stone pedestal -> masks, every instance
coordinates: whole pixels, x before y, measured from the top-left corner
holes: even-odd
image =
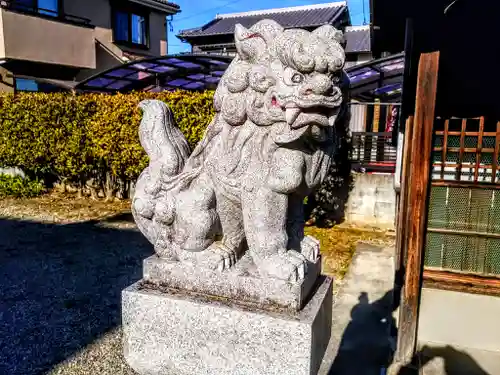
[[[317,282],[321,272],[321,256],[314,263],[308,262],[306,277],[301,282],[292,283],[287,281],[260,277],[251,262],[245,257],[238,262],[236,266],[222,272],[198,267],[192,264],[165,260],[153,255],[143,261],[143,281],[156,285],[165,285],[173,289],[205,295],[217,296],[250,304],[264,305],[278,305],[283,308],[293,310],[300,310],[306,302]]]
[[[325,277],[320,277],[304,307],[299,312],[278,306],[255,304],[222,297],[216,297],[190,291],[169,288],[142,281],[131,286],[123,291],[123,320],[125,357],[130,366],[141,375],[315,375],[318,371],[330,338],[332,319],[332,279]]]

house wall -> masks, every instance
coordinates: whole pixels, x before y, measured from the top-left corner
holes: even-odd
[[[352,104],[350,107],[350,111],[351,117],[350,115],[349,130],[352,132],[362,132],[366,131],[366,123],[367,109],[367,105],[359,104]]]
[[[150,10],[149,27],[150,27],[149,40],[149,49],[133,48],[116,44],[113,41],[112,18],[112,8],[109,0],[65,0],[64,5],[65,12],[69,14],[90,19],[95,28],[94,34],[96,42],[96,70],[88,72],[83,72],[76,78],[79,80],[110,68],[126,61],[124,58],[127,53],[132,55],[147,56],[161,56],[162,52],[162,47],[165,51],[166,36],[165,21],[166,14],[161,12]]]
[[[0,31],[1,37],[0,59],[13,59],[60,65],[79,68],[95,68],[95,51],[92,28],[74,25],[36,16],[0,9],[1,27]]]

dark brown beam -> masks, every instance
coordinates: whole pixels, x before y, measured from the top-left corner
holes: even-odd
[[[492,183],[496,183],[496,176],[498,164],[499,147],[500,137],[500,120],[497,124],[495,143],[495,150],[494,152],[492,164],[493,164],[492,169]]]
[[[496,136],[497,133],[495,132],[484,132],[482,133],[483,137],[492,137]],[[459,136],[463,133],[460,131],[449,131],[447,134],[450,136]],[[478,136],[480,132],[472,131],[466,131],[465,134],[467,136]],[[436,131],[435,134],[438,135],[444,135],[445,132],[443,131]],[[448,121],[450,120],[445,120]]]
[[[441,181],[432,181],[432,186],[441,187],[463,188],[470,189],[483,189],[500,190],[500,185],[484,182],[478,182],[476,183],[463,181],[461,182],[457,181],[443,180]],[[482,166],[487,169],[491,169],[491,166]],[[448,164],[445,166],[454,166],[457,164],[449,165]]]
[[[463,118],[465,119],[462,119],[462,125],[460,139],[460,148],[457,150],[451,147],[447,149],[451,152],[455,152],[455,151],[459,152],[459,158],[457,170],[457,180],[461,180],[461,173],[463,161],[464,153],[467,152],[477,152],[476,148],[468,149],[465,148],[465,134],[467,127],[467,119]]]
[[[424,282],[424,287],[429,288],[440,289],[461,292],[480,294],[485,295],[500,296],[500,277],[490,276],[485,276],[470,274],[447,271],[429,269],[425,269],[423,274]]]
[[[445,234],[449,235],[466,236],[485,238],[489,238],[500,239],[500,234],[498,233],[491,233],[474,231],[458,230],[451,229],[435,228],[429,228],[426,230],[430,233]]]
[[[439,63],[439,52],[421,53],[418,71],[415,111],[411,149],[411,160],[408,172],[409,176],[407,210],[404,237],[401,244],[406,251],[406,262],[404,280],[404,285],[402,290],[399,317],[398,342],[395,358],[396,362],[407,364],[411,362],[416,352],[419,306],[421,293],[423,266],[423,256],[426,232],[428,203],[431,167],[432,142]]]
[[[445,128],[443,136],[442,158],[441,165],[441,178],[444,179],[444,171],[447,158],[447,153],[448,137],[449,131],[448,133],[449,127],[449,119],[445,120]]]
[[[474,147],[467,148],[463,147],[449,147],[448,146],[447,151],[451,152],[464,153],[476,153],[478,152],[478,148]],[[482,149],[483,154],[484,153],[494,153],[494,148],[486,148]],[[435,147],[434,150],[437,151],[442,151],[442,147]],[[460,162],[456,164],[458,165],[462,165],[464,163]]]
[[[407,216],[408,200],[408,191],[409,177],[408,172],[411,161],[411,146],[414,126],[413,125],[413,116],[411,116],[406,120],[403,148],[401,175],[401,187],[399,197],[398,208],[396,240],[395,269],[395,293],[398,299],[404,283],[405,254],[404,253],[403,240],[405,237],[405,221]],[[398,302],[396,299],[394,306],[395,310],[398,306]]]

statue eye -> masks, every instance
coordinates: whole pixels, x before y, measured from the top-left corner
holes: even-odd
[[[297,84],[303,82],[304,78],[304,76],[303,75],[299,73],[296,73],[292,75],[291,80],[292,82]]]

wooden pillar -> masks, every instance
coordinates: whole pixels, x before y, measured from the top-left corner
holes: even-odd
[[[400,303],[400,295],[404,282],[405,255],[402,242],[405,237],[406,223],[408,203],[409,181],[409,166],[411,162],[411,145],[413,137],[413,116],[410,116],[407,120],[404,128],[405,132],[402,157],[401,179],[401,183],[397,210],[396,239],[395,267],[394,294],[395,298],[394,305],[395,308],[399,307]]]
[[[397,348],[394,359],[396,367],[409,364],[416,354],[419,308],[421,292],[423,268],[423,256],[425,244],[431,164],[433,127],[435,116],[435,107],[439,62],[439,52],[423,53],[420,57],[417,82],[415,115],[408,147],[409,161],[405,178],[405,186],[401,193],[404,202],[400,209],[400,213],[405,213],[402,222],[404,229],[400,244],[404,259],[404,282],[401,292],[399,311],[398,333]]]

